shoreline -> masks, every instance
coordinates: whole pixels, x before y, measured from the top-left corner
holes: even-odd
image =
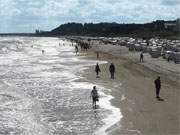
[[[88,69],[89,70],[92,67],[94,67],[95,63],[94,64],[88,65],[80,70],[78,73],[79,74],[81,74],[79,79],[74,81],[77,82],[84,82],[84,81],[91,84],[92,85],[96,85],[97,89],[98,87],[98,92],[100,96],[100,100],[97,104],[97,108],[94,108],[93,106],[93,110],[96,115],[94,116],[98,118],[98,115],[103,115],[101,114],[100,114],[100,110],[104,109],[108,111],[109,112],[105,112],[105,113],[102,119],[101,118],[102,123],[103,123],[101,127],[97,128],[94,133],[96,135],[109,135],[106,133],[106,129],[107,130],[113,126],[115,124],[121,120],[122,116],[120,109],[113,105],[112,104],[111,100],[115,98],[110,94],[110,90],[109,88],[108,91],[109,91],[107,94],[107,91],[104,91],[105,87],[100,84],[95,83],[91,80],[90,80],[86,77],[84,75]],[[104,65],[108,63],[105,61],[97,60],[93,59],[88,59],[88,60],[96,62],[96,60],[99,64]],[[87,60],[85,54],[82,53],[79,56],[81,57],[77,59],[80,59]],[[81,55],[83,54],[83,56]]]
[[[109,79],[108,68],[109,64],[103,64],[99,67],[103,70],[100,74],[101,78],[96,80],[93,66],[86,70],[85,77],[92,82],[107,88],[111,89],[111,92],[107,91],[104,92],[110,94],[115,98],[111,100],[112,105],[120,109],[123,116],[120,122],[116,123],[115,125],[108,129],[107,128],[107,133],[111,135],[120,135],[118,134],[129,135],[135,134],[142,135],[178,135],[179,133],[179,82],[179,78],[178,71],[171,75],[172,71],[165,69],[161,71],[161,67],[157,67],[154,72],[152,69],[153,65],[152,63],[150,67],[148,62],[140,63],[135,59],[126,55],[132,55],[127,53],[122,50],[120,56],[117,47],[113,47],[113,49],[106,50],[103,46],[97,50],[101,50],[100,55],[100,60],[108,61],[108,63],[113,62],[117,68],[117,71],[115,80]],[[154,83],[153,82],[157,75],[160,75],[162,78],[162,89],[160,95],[166,100],[163,102],[157,101],[155,97]],[[96,48],[94,48],[85,53],[86,59],[96,59],[96,53],[95,55]]]

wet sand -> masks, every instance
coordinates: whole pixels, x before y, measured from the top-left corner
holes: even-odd
[[[176,65],[173,63],[168,63],[160,59],[154,59],[150,58],[146,53],[145,56],[145,62],[140,64],[139,59],[139,53],[130,53],[122,47],[115,47],[110,45],[108,46],[102,46],[98,47],[98,50],[101,50],[99,59],[104,61],[108,61],[110,63],[100,65],[101,71],[100,78],[96,78],[94,67],[91,67],[85,71],[84,76],[92,83],[104,86],[108,90],[104,90],[106,94],[110,94],[114,97],[116,97],[112,100],[112,104],[120,109],[123,116],[120,122],[108,129],[107,130],[108,134],[113,135],[180,135],[179,115],[180,117],[179,108],[179,99],[180,95],[179,90],[180,65]],[[154,79],[159,75],[161,76],[162,86],[160,95],[165,101],[157,101],[155,94]],[[115,65],[116,69],[115,79],[111,81],[108,69],[109,65],[112,61]],[[96,59],[96,52],[95,54],[96,47],[85,53],[81,53],[82,56],[86,56],[86,59]],[[108,91],[109,88],[112,91]]]

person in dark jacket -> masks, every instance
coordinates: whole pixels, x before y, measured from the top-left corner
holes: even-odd
[[[143,62],[143,57],[144,59],[143,52],[141,52],[140,57],[140,62]]]
[[[158,76],[156,80],[154,82],[156,90],[156,98],[159,99],[160,99],[159,94],[160,94],[161,84],[160,76]]]
[[[114,79],[115,67],[113,63],[112,62],[109,68],[110,73],[111,75],[111,79]]]
[[[99,78],[99,72],[101,72],[100,68],[98,64],[98,62],[95,67],[96,77],[97,78]]]
[[[79,50],[78,51],[78,46],[76,44],[75,49],[76,54],[77,54]]]

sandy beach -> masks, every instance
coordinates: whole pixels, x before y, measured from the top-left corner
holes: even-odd
[[[82,51],[76,55],[72,42],[60,38],[34,37],[1,37],[0,42],[0,73],[1,77],[0,84],[0,134],[5,135],[9,134],[28,135],[119,135],[179,135],[179,70],[179,65],[172,62],[169,63],[161,58],[156,59],[152,59],[148,54],[144,54],[144,63],[139,63],[139,53],[135,52],[131,53],[124,47],[112,45],[100,46],[93,46],[89,51]],[[155,94],[154,81],[158,74],[161,76],[162,84],[162,89],[160,95],[165,101],[157,101]],[[100,95],[100,99],[98,103],[97,107],[93,108],[90,93],[94,85],[96,85]],[[116,69],[115,80],[110,79],[110,75],[108,70],[111,62],[115,63]],[[101,71],[100,78],[96,78],[94,68],[95,62],[99,62]],[[101,50],[99,60],[96,59],[96,49]]]
[[[106,130],[109,135],[180,135],[179,115],[180,117],[179,108],[179,96],[180,98],[179,90],[180,66],[179,64],[169,63],[161,58],[155,59],[151,58],[148,54],[145,54],[145,62],[141,63],[139,61],[139,53],[135,52],[130,52],[124,47],[109,45],[101,46],[93,46],[92,49],[85,53],[82,53],[79,55],[86,56],[85,59],[96,59],[96,50],[100,50],[100,56],[99,60],[108,61],[108,64],[104,64],[100,65],[101,71],[100,78],[96,78],[94,67],[91,67],[84,72],[84,76],[92,83],[104,86],[107,90],[105,89],[105,93],[110,94],[115,98],[111,101],[113,105],[119,108],[123,116],[119,123]],[[158,75],[161,76],[162,86],[160,95],[165,101],[157,101],[155,93],[154,81]],[[111,62],[115,63],[116,69],[115,79],[111,81],[108,69]]]

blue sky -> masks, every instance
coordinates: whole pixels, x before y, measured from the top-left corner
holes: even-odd
[[[93,23],[102,22],[107,22],[130,23],[139,23],[150,22],[156,20],[169,20],[176,19],[180,17],[180,0],[0,0],[0,33],[17,32],[33,32],[36,30],[34,29],[50,30],[64,23],[69,22],[95,22]]]

